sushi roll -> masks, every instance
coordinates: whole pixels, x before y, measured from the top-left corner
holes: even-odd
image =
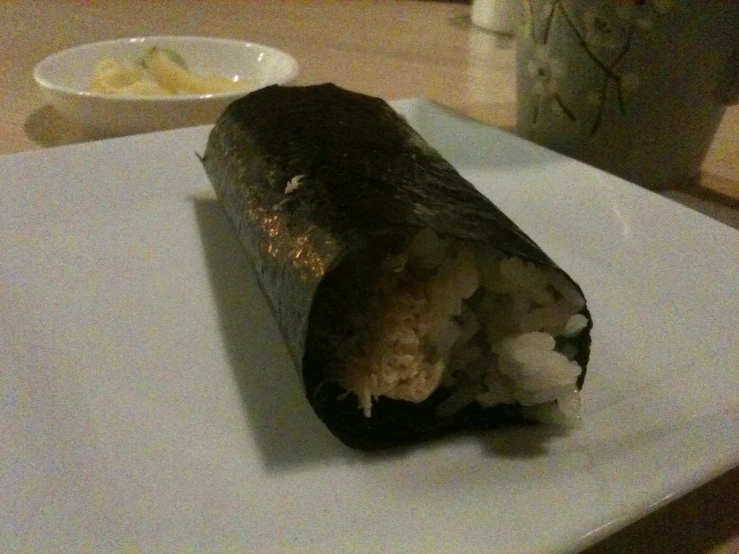
[[[478,431],[504,424],[531,422],[568,423],[579,417],[579,399],[589,355],[592,322],[582,290],[531,239],[462,176],[384,101],[327,84],[303,87],[270,86],[251,93],[229,106],[212,129],[202,161],[207,175],[251,260],[301,378],[309,404],[334,435],[353,448],[372,450],[410,444],[454,433]]]

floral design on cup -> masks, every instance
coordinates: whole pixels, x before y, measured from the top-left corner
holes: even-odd
[[[602,77],[600,89],[586,93],[585,104],[596,110],[588,130],[591,136],[596,134],[600,128],[611,89],[615,92],[615,101],[619,112],[623,115],[627,109],[627,99],[636,93],[640,84],[639,76],[622,69],[621,65],[629,53],[636,33],[650,32],[657,20],[672,9],[674,0],[612,0],[605,5],[606,9],[589,8],[577,16],[565,0],[548,0],[537,5],[541,19],[538,25],[534,17],[534,4],[539,0],[524,0],[524,27],[519,36],[533,49],[533,54],[527,66],[527,70],[534,83],[532,91],[538,98],[531,121],[536,126],[539,114],[544,107],[549,106],[556,112],[563,114],[574,123],[578,120],[575,110],[565,102],[559,92],[558,81],[564,74],[564,64],[550,55],[549,48],[552,27],[556,23],[564,23],[570,30],[583,52],[598,69]]]
[[[541,44],[536,47],[534,55],[527,65],[527,71],[534,82],[532,89],[540,98],[540,102],[536,107],[536,112],[534,116],[534,122],[538,117],[538,111],[544,101],[551,100],[552,109],[564,114],[574,121],[576,117],[565,105],[560,95],[560,81],[566,74],[565,68],[561,61],[551,56],[549,51],[545,44]]]

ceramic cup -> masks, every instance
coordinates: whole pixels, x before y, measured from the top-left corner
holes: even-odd
[[[521,136],[655,190],[679,186],[695,179],[727,105],[736,102],[739,95],[739,1],[731,0],[692,1],[687,0],[525,0],[517,31],[517,127]]]
[[[470,16],[471,22],[478,27],[498,33],[506,35],[510,35],[514,34],[515,28],[515,22],[517,18],[520,5],[520,0],[473,0],[471,5]]]

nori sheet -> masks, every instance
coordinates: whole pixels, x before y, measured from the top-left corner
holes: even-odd
[[[354,395],[342,396],[343,388],[326,380],[323,354],[329,346],[326,329],[334,329],[349,305],[360,305],[369,286],[371,271],[382,255],[399,250],[420,228],[429,227],[440,235],[487,244],[507,253],[565,273],[520,229],[467,181],[383,100],[327,84],[302,87],[269,86],[251,93],[229,105],[212,130],[202,161],[207,174],[255,267],[259,280],[304,383],[307,400],[334,435],[353,448],[371,450],[415,443],[457,432],[489,429],[502,424],[524,422],[519,405],[507,405],[484,409],[475,403],[449,417],[436,417],[434,408],[449,394],[441,388],[421,404],[383,398],[374,401],[371,418],[364,417]],[[579,349],[576,359],[583,369],[577,384],[582,387],[590,349],[591,317],[585,307],[588,325],[575,341]],[[344,294],[341,305],[326,306],[320,299],[335,298],[328,289]],[[358,275],[356,261],[366,257],[368,274]]]

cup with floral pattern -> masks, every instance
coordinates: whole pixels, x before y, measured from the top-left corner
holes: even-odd
[[[727,105],[737,102],[739,95],[739,2],[732,0],[701,2],[689,0],[522,0],[523,14],[517,30],[517,127],[521,136],[655,190],[680,186],[695,179]]]

